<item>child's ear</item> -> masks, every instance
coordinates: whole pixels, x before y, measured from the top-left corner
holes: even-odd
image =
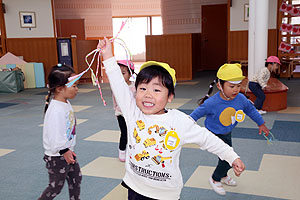
[[[219,90],[221,90],[221,87],[220,82],[217,82],[216,85]]]
[[[168,103],[171,103],[174,97],[174,95],[172,94],[168,96]]]
[[[60,92],[64,89],[64,86],[59,86],[58,88],[57,86],[55,90],[57,90],[55,91],[59,93]]]

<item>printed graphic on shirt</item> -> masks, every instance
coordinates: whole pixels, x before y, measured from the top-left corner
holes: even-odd
[[[238,122],[243,122],[245,118],[245,114],[244,114],[243,110],[238,110],[237,112],[236,110],[235,116],[235,120]]]
[[[75,127],[76,125],[76,119],[73,111],[71,111],[67,114],[66,119],[67,117],[67,125],[66,123],[67,128],[67,132],[66,134],[69,141],[73,139],[76,133]]]
[[[145,127],[145,125],[143,121],[141,120],[137,120],[136,123],[140,131],[144,129]]]
[[[129,162],[130,167],[134,173],[147,178],[158,181],[165,181],[171,178],[171,175],[169,173],[156,171],[155,170],[147,169],[143,167],[136,165],[130,161]]]
[[[164,143],[167,148],[171,150],[173,150],[177,148],[179,144],[180,140],[177,133],[173,130],[171,131],[169,131],[166,136],[165,139],[165,143]]]
[[[219,117],[219,120],[222,125],[226,126],[230,126],[232,123],[232,117],[234,117],[236,112],[236,110],[235,109],[231,107],[227,107],[227,108],[223,110]]]
[[[169,130],[163,126],[156,124],[148,126],[141,120],[136,120],[136,126],[134,129],[132,134],[133,138],[133,144],[129,144],[129,160],[131,168],[137,175],[145,177],[154,180],[160,181],[164,181],[169,180],[171,176],[167,173],[161,172],[157,172],[158,169],[167,168],[172,165],[172,153],[179,145],[180,139],[177,133],[174,128],[169,128]]]
[[[165,169],[165,160],[173,159],[172,158],[171,156],[167,157],[162,157],[161,155],[157,155],[151,158],[154,163],[158,165],[160,165],[161,163],[163,169],[164,167]],[[172,163],[172,160],[170,160],[170,163]]]
[[[144,141],[143,145],[144,143],[145,148],[152,146],[156,144],[156,142],[155,138],[148,138]]]
[[[237,112],[234,108],[230,107],[226,107],[221,113],[219,117],[219,120],[221,124],[225,126],[229,126],[235,124],[237,122],[243,122],[245,118],[245,112],[244,114],[243,110],[237,110]]]
[[[133,135],[136,140],[136,143],[140,143],[141,139],[139,136],[137,131],[135,127],[134,129],[134,131]]]
[[[148,129],[148,134],[151,135],[152,133],[152,129],[155,128],[155,133],[159,133],[160,136],[164,136],[165,135],[167,131],[163,126],[159,127],[158,125],[152,125],[154,126],[150,126]]]
[[[145,159],[149,159],[150,157],[149,153],[144,150],[143,149],[142,153],[136,154],[135,157],[136,161],[143,161]]]

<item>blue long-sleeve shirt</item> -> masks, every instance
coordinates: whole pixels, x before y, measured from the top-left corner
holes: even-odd
[[[236,111],[241,110],[260,126],[264,123],[263,117],[259,114],[254,106],[244,95],[239,93],[233,100],[226,100],[222,99],[218,91],[216,94],[209,98],[201,105],[193,111],[190,115],[195,121],[204,116],[206,116],[205,127],[211,131],[216,134],[225,134],[231,132],[233,128],[237,125],[236,120],[232,125],[232,119],[235,115]]]

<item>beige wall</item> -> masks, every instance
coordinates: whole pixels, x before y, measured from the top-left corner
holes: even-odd
[[[249,4],[249,0],[232,0],[232,6],[230,9],[230,29],[231,31],[235,31],[248,30],[248,22],[245,22],[244,19],[244,6],[245,4]],[[269,0],[269,29],[276,29],[277,25],[277,0]]]
[[[113,32],[112,25],[112,19],[111,0],[71,0],[54,0],[55,9],[55,13],[56,19],[85,19],[85,33],[86,37],[95,37],[112,36]]]
[[[50,37],[54,37],[53,20],[52,13],[51,0],[3,0],[4,5],[5,3],[6,12],[4,15],[5,21],[7,38],[33,38]],[[29,28],[21,28],[20,26],[19,11],[26,11],[35,12],[36,18],[36,27],[29,30]]]
[[[163,23],[163,33],[166,34],[189,33],[201,33],[201,5],[222,4],[227,4],[227,0],[195,0],[191,1],[181,0],[161,0],[162,17]]]
[[[112,17],[129,16],[143,16],[160,15],[160,0],[54,0],[55,4],[55,13],[56,19],[85,19],[85,34],[87,38],[96,37],[113,36]]]
[[[111,0],[112,6],[112,15],[113,17],[126,16],[154,16],[161,15],[161,13],[160,0]]]

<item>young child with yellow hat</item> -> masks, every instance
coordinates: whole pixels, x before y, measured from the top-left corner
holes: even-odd
[[[267,84],[270,78],[272,72],[275,72],[281,64],[279,58],[275,56],[269,56],[266,60],[265,65],[253,78],[249,80],[249,88],[254,95],[256,96],[256,101],[255,99],[254,105],[260,114],[266,114],[267,112],[263,110],[262,109],[265,98],[264,90],[268,88]]]
[[[203,98],[199,100],[199,107],[194,110],[190,115],[195,121],[204,116],[206,116],[205,123],[205,127],[221,139],[230,146],[232,146],[232,140],[231,131],[237,124],[245,119],[245,114],[247,114],[252,120],[256,122],[259,127],[259,135],[263,130],[268,136],[269,132],[263,119],[252,104],[244,95],[239,93],[242,81],[245,77],[243,76],[240,64],[225,64],[220,67],[217,73],[217,79],[211,83],[208,94]],[[228,162],[219,158],[218,164],[213,174],[209,179],[210,184],[216,193],[224,196],[226,193],[223,187],[222,183],[232,186],[236,186],[237,184],[227,173],[231,167]],[[211,97],[209,97],[213,89],[215,83],[220,91]]]
[[[149,61],[142,65],[141,69],[136,78],[136,96],[134,96],[125,82],[115,59],[112,54],[112,49],[110,41],[105,38],[99,43],[98,48],[102,51],[103,62],[113,93],[127,123],[128,133],[128,139],[125,164],[126,168],[126,173],[123,179],[122,185],[128,189],[128,199],[132,200],[137,199],[141,200],[160,199],[171,200],[180,199],[180,194],[183,187],[183,182],[179,165],[179,157],[183,145],[187,143],[195,143],[199,145],[201,149],[206,150],[217,155],[232,165],[236,175],[239,176],[245,167],[237,154],[225,143],[206,129],[199,126],[187,115],[182,112],[175,109],[168,110],[165,107],[167,103],[172,101],[175,94],[174,88],[176,83],[175,70],[166,63],[153,61]]]

